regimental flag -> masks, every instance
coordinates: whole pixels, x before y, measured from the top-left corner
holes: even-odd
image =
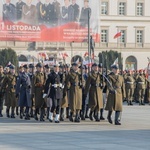
[[[121,36],[121,32],[119,32],[114,36],[114,40],[115,39]]]

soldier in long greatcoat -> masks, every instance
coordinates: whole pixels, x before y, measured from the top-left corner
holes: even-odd
[[[64,94],[62,95],[65,97],[67,93],[67,92],[69,88],[69,94],[70,98],[69,103],[69,107],[71,111],[70,113],[69,120],[73,122],[73,115],[75,115],[76,116],[74,121],[76,122],[80,122],[80,111],[82,108],[82,88],[83,88],[85,83],[83,77],[81,73],[79,73],[78,68],[78,64],[74,63],[72,65],[72,69],[67,76],[65,82]]]
[[[98,114],[101,108],[102,110],[103,106],[103,84],[104,84],[102,80],[102,76],[98,71],[98,66],[97,64],[93,64],[92,67],[93,70],[92,71],[89,75],[86,82],[85,90],[85,94],[86,96],[89,91],[89,108],[91,109],[90,116],[90,120],[92,121],[94,120],[93,115],[94,115],[94,111],[96,111],[97,116],[95,117],[96,121],[100,121],[99,115]]]
[[[28,74],[28,67],[29,66],[25,65],[22,67],[24,68],[24,72],[18,77],[16,88],[16,97],[19,97],[18,106],[20,106],[20,117],[22,120],[23,116],[23,108],[26,107],[26,111],[25,114],[26,112],[25,120],[30,120],[29,112],[29,108],[31,108],[32,101],[31,100],[31,87],[32,87],[30,78]]]
[[[33,77],[32,86],[32,94],[34,95],[35,101],[35,117],[34,115],[35,120],[38,120],[38,116],[37,116],[39,108],[40,110],[40,121],[44,121],[43,116],[44,118],[44,110],[46,106],[46,103],[43,97],[44,91],[44,86],[46,81],[46,77],[44,73],[43,72],[43,67],[41,63],[38,63],[36,66],[37,71],[35,73]]]
[[[106,107],[105,109],[109,111],[108,113],[108,117],[107,118],[109,122],[110,123],[112,124],[113,123],[111,118],[113,110],[114,112],[115,110],[115,125],[121,125],[121,123],[119,121],[120,112],[122,112],[123,100],[124,97],[126,97],[125,93],[125,89],[124,80],[122,76],[120,75],[119,74],[119,69],[117,65],[113,65],[111,66],[112,68],[112,74],[111,72],[108,76],[107,88],[108,86],[108,96],[107,100]]]
[[[4,80],[2,84],[2,88],[4,92],[5,90],[5,106],[7,107],[6,110],[6,114],[8,118],[11,117],[11,118],[15,118],[15,115],[14,110],[17,105],[16,96],[16,83],[17,77],[15,73],[15,67],[12,65],[10,65],[9,68],[10,68],[10,72],[6,75],[5,76]],[[11,107],[11,115],[10,117],[9,113]]]

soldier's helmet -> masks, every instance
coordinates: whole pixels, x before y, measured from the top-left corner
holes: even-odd
[[[100,68],[104,67],[103,66],[101,62],[98,66]]]
[[[73,65],[71,66],[77,66],[79,65],[75,62],[71,64]]]
[[[93,66],[91,67],[97,67],[99,65],[95,63],[91,65]]]

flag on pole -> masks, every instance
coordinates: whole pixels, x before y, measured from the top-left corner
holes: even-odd
[[[119,32],[114,36],[114,40],[115,39],[121,36],[121,32]]]

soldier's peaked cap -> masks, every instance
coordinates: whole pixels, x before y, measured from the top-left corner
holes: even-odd
[[[22,66],[24,67],[22,68],[28,69],[28,65],[26,64]]]
[[[79,65],[75,62],[71,64],[73,65],[71,66],[77,66]]]
[[[47,63],[44,67],[47,69],[51,68],[50,67]]]
[[[14,65],[10,65],[9,68],[11,69],[15,69],[15,66]]]
[[[29,64],[29,68],[34,68],[34,65],[33,64]]]
[[[35,66],[41,68],[42,68],[42,64],[40,63],[39,63]]]
[[[95,63],[91,65],[93,66],[91,67],[94,67],[99,66]]]
[[[119,69],[119,66],[117,65],[111,65],[111,68],[114,69]]]

